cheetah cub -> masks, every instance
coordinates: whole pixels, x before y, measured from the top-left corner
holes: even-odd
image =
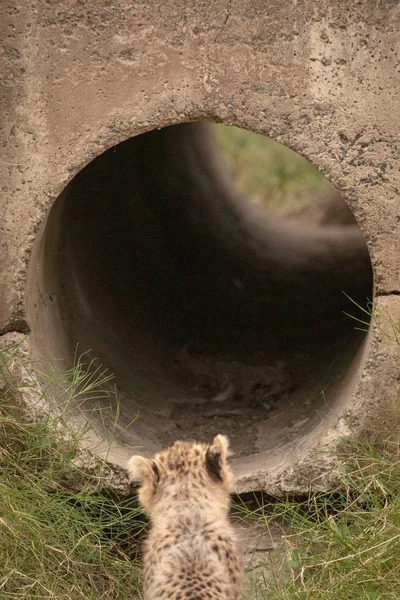
[[[144,600],[240,600],[241,570],[234,531],[228,520],[228,513],[233,482],[233,475],[227,463],[229,451],[228,438],[218,434],[211,444],[193,443],[178,441],[171,447],[157,454],[151,460],[135,455],[129,460],[129,469],[132,479],[142,482],[139,492],[139,501],[149,516],[151,523],[150,532],[144,546],[144,569],[143,582]]]

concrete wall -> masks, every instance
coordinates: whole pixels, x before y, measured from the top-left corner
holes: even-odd
[[[209,120],[235,125],[270,136],[304,155],[321,169],[346,198],[367,244],[373,270],[376,317],[369,337],[340,383],[334,410],[325,419],[312,420],[313,426],[276,454],[259,447],[250,466],[246,456],[237,459],[238,489],[264,488],[274,491],[306,489],[308,480],[324,473],[331,467],[315,456],[320,448],[333,447],[344,434],[366,435],[377,430],[398,431],[399,351],[392,325],[400,322],[400,11],[397,1],[271,2],[249,0],[200,2],[172,1],[133,3],[122,1],[53,2],[2,0],[0,11],[2,50],[1,120],[0,273],[0,333],[29,333],[31,347],[49,358],[50,348],[66,356],[59,332],[64,316],[51,307],[52,300],[40,293],[41,281],[56,277],[58,266],[51,259],[63,221],[57,219],[44,247],[38,243],[29,268],[33,273],[26,293],[27,274],[32,248],[51,206],[75,175],[107,149],[138,134],[182,122]],[[127,453],[116,452],[116,462],[124,462]]]

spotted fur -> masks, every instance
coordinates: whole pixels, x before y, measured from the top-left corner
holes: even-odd
[[[233,482],[233,476],[227,462],[229,451],[228,441],[225,436],[217,435],[211,444],[194,443],[178,441],[171,447],[157,454],[150,460],[136,455],[129,460],[129,468],[132,478],[142,482],[139,492],[139,501],[149,516],[151,523],[150,532],[144,546],[144,567],[143,582],[144,600],[240,600],[241,569],[234,531],[228,520],[228,513]]]

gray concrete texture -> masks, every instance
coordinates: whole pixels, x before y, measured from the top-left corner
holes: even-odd
[[[3,0],[0,7],[1,61],[0,331],[3,345],[25,337],[24,352],[69,369],[78,351],[114,371],[120,406],[120,418],[109,460],[119,474],[134,445],[147,454],[176,439],[227,433],[232,441],[238,492],[264,488],[271,493],[300,492],[329,486],[336,466],[335,451],[347,436],[396,435],[399,429],[400,209],[400,8],[398,2],[232,0],[200,2],[173,0],[131,3],[124,0],[72,2]],[[359,226],[313,226],[280,220],[253,206],[238,193],[220,160],[208,121],[234,125],[274,138],[313,161],[344,196]],[[343,291],[365,306],[367,296],[375,301],[374,319],[368,334],[356,331],[354,321],[343,317],[343,309],[362,317],[344,296]],[[104,451],[108,423],[93,416],[92,441],[100,455]],[[29,386],[30,409],[37,401]]]

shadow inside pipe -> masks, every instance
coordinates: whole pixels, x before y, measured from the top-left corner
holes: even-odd
[[[366,245],[357,226],[307,224],[275,217],[262,206],[252,204],[236,189],[219,156],[211,127],[203,122],[173,126],[134,137],[106,151],[78,173],[55,202],[36,244],[28,285],[30,300],[29,314],[35,348],[48,358],[61,357],[69,367],[78,347],[115,373],[120,403],[120,444],[142,446],[148,453],[177,439],[209,439],[218,432],[228,434],[237,457],[243,457],[250,465],[253,456],[261,455],[282,465],[300,454],[331,414],[347,400],[340,391],[365,337],[342,312],[352,307],[343,292],[363,305],[372,294],[372,270]],[[135,424],[125,431],[124,427],[138,414]]]

